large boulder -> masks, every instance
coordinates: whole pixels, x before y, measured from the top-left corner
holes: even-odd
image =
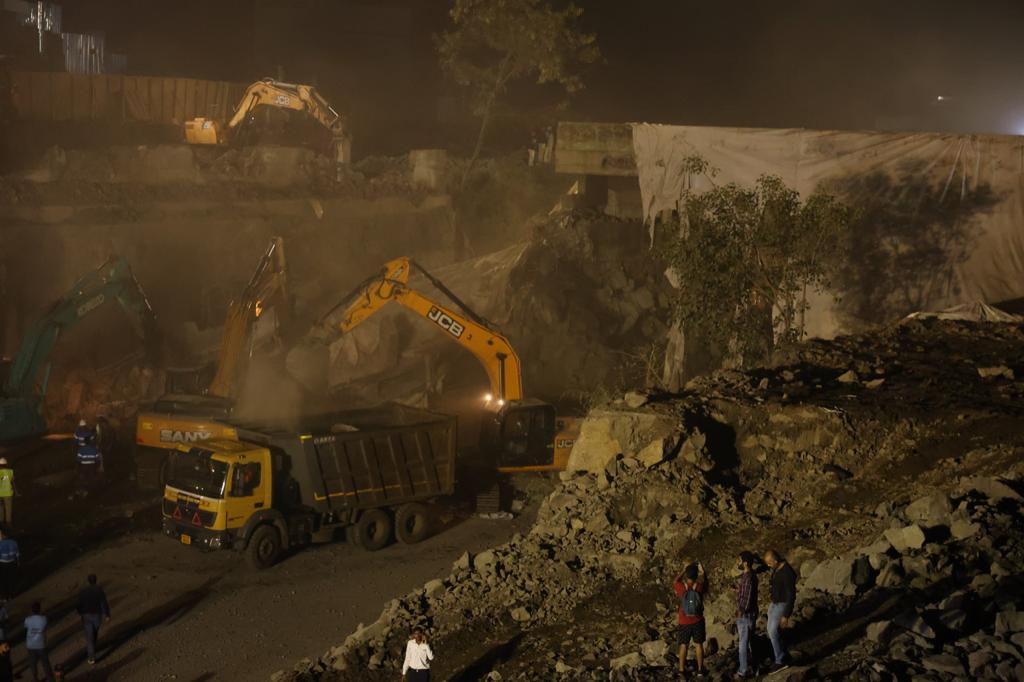
[[[852,595],[856,592],[856,587],[852,581],[853,563],[847,559],[838,558],[824,561],[816,565],[814,569],[805,581],[805,587],[833,594]]]
[[[990,477],[975,476],[962,478],[960,482],[960,490],[963,492],[976,492],[988,497],[993,501],[999,501],[1003,499],[1010,499],[1018,501],[1024,501],[1024,497],[1013,488],[1001,479]]]
[[[948,496],[940,493],[935,493],[915,500],[906,507],[905,514],[908,520],[925,528],[949,525],[952,507]]]
[[[567,464],[567,471],[582,471],[597,473],[603,471],[608,463],[620,454],[632,456],[642,453],[642,461],[645,466],[652,466],[662,460],[666,454],[672,451],[680,436],[679,424],[677,419],[651,412],[639,411],[623,411],[602,408],[592,410],[581,426],[580,434],[574,445]]]
[[[911,549],[919,549],[924,545],[925,539],[925,535],[920,526],[913,524],[905,527],[889,529],[884,532],[885,537],[895,550],[901,553]]]
[[[644,660],[639,652],[633,652],[611,660],[610,665],[611,670],[633,670],[643,665]]]

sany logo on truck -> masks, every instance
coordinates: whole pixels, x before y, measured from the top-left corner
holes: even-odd
[[[457,322],[452,317],[436,307],[432,307],[427,314],[428,319],[450,333],[456,338],[460,338],[464,331],[464,326]]]
[[[160,442],[192,443],[202,440],[210,439],[214,433],[207,431],[184,431],[168,429],[160,429]]]

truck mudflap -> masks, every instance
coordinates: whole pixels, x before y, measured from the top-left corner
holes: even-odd
[[[169,518],[164,518],[162,525],[164,534],[177,540],[182,544],[199,548],[215,550],[233,548],[235,540],[235,534],[230,531],[216,531],[192,525],[183,524]]]

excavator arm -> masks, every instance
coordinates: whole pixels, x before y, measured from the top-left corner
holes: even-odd
[[[225,126],[229,130],[236,128],[257,106],[264,105],[305,112],[334,134],[341,134],[342,122],[340,116],[312,86],[307,85],[286,83],[269,79],[264,79],[249,86],[234,114]]]
[[[218,397],[233,398],[249,358],[254,329],[259,318],[270,305],[274,306],[279,324],[291,316],[290,303],[287,291],[285,254],[282,237],[274,237],[240,297],[231,303],[227,315],[218,356],[216,373],[208,389],[208,393]]]
[[[312,334],[327,344],[353,329],[389,303],[394,301],[429,321],[475,356],[487,372],[491,390],[491,398],[499,407],[507,402],[522,400],[523,396],[520,360],[508,340],[501,334],[493,330],[492,325],[471,310],[439,281],[409,258],[403,257],[387,262],[380,273],[365,281],[324,317]],[[410,274],[414,269],[426,277],[455,304],[459,310],[441,304],[411,288],[408,283]]]
[[[287,83],[270,79],[263,79],[252,84],[248,87],[230,119],[225,123],[204,118],[196,118],[186,122],[185,127],[186,141],[191,144],[226,144],[257,107],[263,105],[304,112],[319,123],[330,132],[335,153],[339,163],[346,163],[349,155],[348,132],[339,113],[310,85]]]
[[[491,457],[490,463],[499,473],[564,470],[579,430],[579,420],[569,417],[559,417],[553,406],[538,400],[524,399],[520,360],[507,338],[494,330],[494,325],[475,313],[442,283],[408,257],[390,260],[379,273],[366,280],[321,319],[310,333],[311,338],[328,344],[349,332],[392,301],[401,305],[429,321],[475,356],[486,371],[492,389],[486,407],[494,417],[483,422],[481,429],[481,450]],[[408,280],[415,269],[452,302],[453,306],[443,305],[411,287]]]
[[[4,389],[5,395],[0,413],[0,439],[10,439],[32,435],[46,429],[39,408],[46,391],[49,377],[49,357],[62,332],[78,323],[82,318],[114,298],[128,315],[137,335],[144,340],[151,355],[158,351],[158,339],[155,315],[143,291],[134,276],[126,260],[119,257],[110,257],[101,267],[79,279],[66,294],[52,304],[40,319],[33,323],[26,332],[11,365]],[[42,370],[42,382],[37,387],[37,379]]]

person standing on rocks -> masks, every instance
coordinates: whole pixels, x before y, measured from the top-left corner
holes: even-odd
[[[402,671],[402,682],[430,682],[430,664],[434,656],[423,630],[417,627],[411,632],[411,639],[407,642],[406,653]]]
[[[780,631],[790,626],[789,620],[792,614],[796,597],[796,575],[794,570],[777,550],[768,550],[764,556],[765,564],[771,569],[770,590],[771,601],[768,609],[767,630],[772,645],[774,656],[773,672],[783,669],[787,666],[788,654]]]
[[[752,677],[749,660],[751,652],[750,639],[758,613],[758,582],[753,567],[756,558],[752,552],[744,551],[739,556],[731,574],[738,579],[736,584],[737,602],[736,620],[738,639],[738,650],[739,668],[733,679],[741,679]]]
[[[87,651],[87,659],[90,666],[96,662],[96,645],[100,627],[104,619],[109,621],[111,616],[108,600],[103,589],[97,583],[97,577],[94,573],[87,576],[88,586],[81,591],[79,595],[77,611],[81,617],[86,639]]]
[[[707,585],[705,570],[701,562],[697,561],[688,565],[674,580],[674,591],[679,600],[678,618],[678,632],[679,646],[678,663],[680,673],[685,676],[689,643],[693,643],[698,677],[708,674],[704,664],[704,655],[703,646],[706,639],[706,630],[703,609]]]

